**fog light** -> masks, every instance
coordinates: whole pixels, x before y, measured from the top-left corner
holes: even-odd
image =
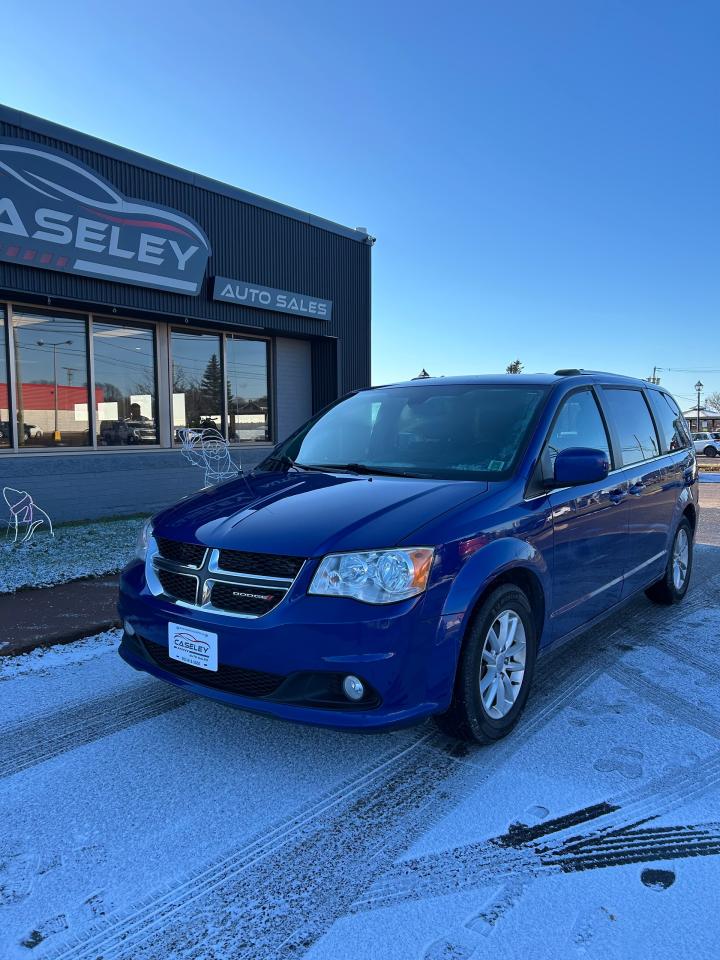
[[[125,633],[131,636],[135,636],[135,630],[129,621],[125,620],[123,624],[124,629]]]
[[[360,679],[354,676],[350,675],[345,677],[342,684],[345,695],[352,701],[359,701],[364,695],[364,686]]]

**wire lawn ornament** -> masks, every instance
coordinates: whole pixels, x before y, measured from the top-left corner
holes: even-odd
[[[29,542],[33,537],[36,530],[45,522],[48,526],[50,535],[54,537],[53,527],[49,515],[35,504],[29,493],[8,486],[3,488],[3,498],[10,511],[10,518],[7,523],[6,534],[8,540],[12,529],[14,533],[12,543],[17,543],[20,535],[24,529],[24,536],[20,539],[22,543]]]
[[[211,486],[239,475],[240,471],[231,459],[229,445],[227,441],[217,429],[213,428],[196,429],[192,428],[184,428],[177,431],[181,441],[181,449],[184,457],[193,465],[203,467],[205,471],[205,486]]]

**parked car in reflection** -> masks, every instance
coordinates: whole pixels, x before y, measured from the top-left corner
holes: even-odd
[[[24,433],[26,439],[38,438],[38,439],[43,437],[43,431],[35,425],[26,423],[22,426],[24,426]]]
[[[99,432],[100,443],[107,445],[129,445],[147,443],[154,444],[158,442],[156,426],[153,421],[149,420],[134,421],[130,420],[116,420],[112,421],[101,421]]]
[[[709,457],[715,457],[720,455],[720,439],[717,439],[711,432],[692,433],[693,442],[696,453],[702,454]]]

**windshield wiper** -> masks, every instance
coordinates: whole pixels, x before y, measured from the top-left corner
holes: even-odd
[[[329,464],[323,465],[323,468],[330,471],[341,471],[367,475],[393,476],[404,477],[417,477],[417,474],[410,473],[403,471],[371,466],[360,463],[347,463],[345,464]]]
[[[268,457],[265,462],[278,464],[282,468],[304,471],[325,472],[346,472],[367,475],[392,476],[418,478],[418,474],[367,465],[360,463],[330,464],[307,464],[296,461],[286,455]]]
[[[265,462],[279,465],[281,468],[303,470],[301,471],[319,469],[315,467],[306,465],[294,460],[290,457],[284,454],[282,455],[268,457]]]

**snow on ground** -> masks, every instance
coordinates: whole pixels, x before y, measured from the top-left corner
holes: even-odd
[[[26,543],[13,543],[7,539],[0,544],[0,594],[14,592],[25,587],[42,587],[90,576],[110,574],[122,569],[131,557],[143,519],[131,518],[92,522],[55,527],[55,537],[39,529],[32,540]]]
[[[513,736],[485,750],[455,743],[435,733],[432,724],[390,734],[354,735],[291,725],[226,708],[131,670],[114,654],[114,633],[2,664],[0,679],[0,804],[0,956],[5,960],[267,960],[301,956],[311,960],[461,960],[491,956],[496,960],[601,960],[701,958],[717,957],[717,883],[720,852],[720,547],[697,547],[694,584],[683,605],[663,609],[642,598],[587,635],[540,661],[526,714]]]
[[[74,702],[84,702],[88,697],[88,686],[92,687],[93,695],[105,691],[110,692],[118,687],[117,671],[108,670],[108,665],[116,660],[115,653],[122,633],[116,629],[67,645],[60,644],[46,648],[40,647],[22,656],[8,656],[0,658],[0,730],[14,729],[25,718]],[[128,682],[134,680],[134,674],[121,670]]]

